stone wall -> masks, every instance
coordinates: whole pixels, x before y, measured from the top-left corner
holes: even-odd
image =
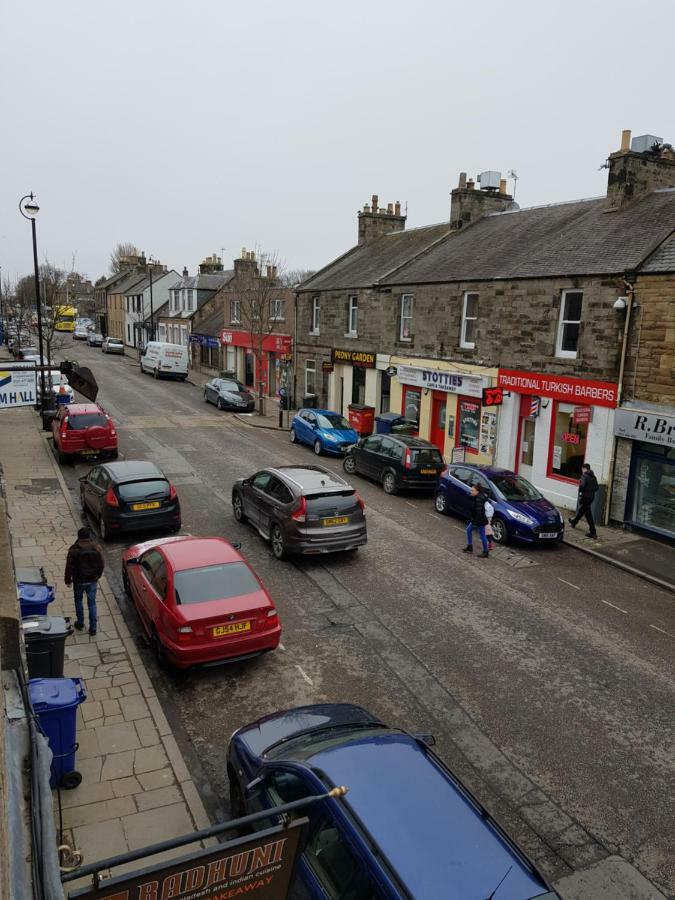
[[[649,153],[639,153],[628,151],[610,155],[608,161],[609,167],[607,197],[607,206],[613,208],[620,208],[648,191],[665,187],[675,187],[675,157],[672,153],[662,156],[656,156]]]
[[[635,297],[639,309],[634,308],[626,360],[623,398],[675,405],[675,273],[662,275],[645,275],[638,278],[635,284]]]
[[[616,440],[616,455],[614,473],[614,486],[611,501],[610,520],[623,523],[624,519],[633,441],[621,438]]]

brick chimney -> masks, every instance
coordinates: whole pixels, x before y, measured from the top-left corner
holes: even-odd
[[[391,232],[405,230],[406,215],[401,215],[401,208],[399,200],[394,204],[389,203],[386,210],[378,207],[378,195],[373,194],[371,205],[365,204],[362,211],[358,211],[358,245],[364,245]]]
[[[214,253],[212,256],[205,257],[199,267],[199,274],[207,274],[221,272],[223,271],[222,259]]]
[[[641,135],[631,139],[631,130],[623,130],[620,149],[609,156],[607,162],[608,169],[607,204],[608,209],[620,209],[632,201],[657,188],[675,187],[675,152],[670,144],[664,144],[661,138],[651,135]]]
[[[462,172],[459,176],[458,186],[451,193],[451,201],[450,222],[452,229],[459,229],[467,226],[477,221],[486,215],[508,209],[513,205],[513,197],[506,192],[506,180],[501,178],[501,172],[485,172],[478,176],[481,186],[479,190],[475,190],[475,182],[471,179],[467,179],[466,173]]]
[[[258,265],[256,260],[254,251],[247,251],[246,248],[242,248],[241,257],[234,260],[234,268],[235,276],[244,274],[245,273],[254,273],[258,271]]]

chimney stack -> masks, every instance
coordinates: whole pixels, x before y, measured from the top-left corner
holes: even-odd
[[[460,172],[459,179],[458,187],[461,188],[466,188],[467,182],[467,173],[465,172]]]
[[[401,205],[399,201],[394,204],[389,202],[386,207],[379,208],[379,199],[377,194],[372,194],[371,205],[364,204],[363,209],[357,213],[358,223],[358,244],[363,245],[394,231],[400,231],[405,229],[406,216],[401,214]]]
[[[371,208],[373,213],[378,213],[378,195],[374,194],[372,195],[372,199]]]
[[[499,189],[499,193],[503,195],[506,194],[507,190],[507,180],[505,179],[500,179]]]
[[[630,148],[631,130],[627,129],[622,131],[621,143],[620,150],[622,152],[627,152]]]
[[[399,216],[400,216],[401,212],[401,205],[399,201],[396,201],[394,207],[394,215]]]
[[[183,279],[187,279],[189,276],[188,270],[187,267],[184,266],[182,274]]]
[[[451,195],[450,226],[454,229],[465,227],[477,221],[486,215],[503,211],[511,207],[513,200],[512,196],[507,193],[507,184],[506,179],[502,179],[499,172],[489,171],[480,174],[481,190],[475,190],[475,181],[464,172],[460,172],[458,187],[452,190]]]
[[[659,188],[675,188],[675,153],[669,144],[665,144],[661,138],[651,134],[639,135],[631,139],[631,130],[623,130],[620,150],[610,154],[607,161],[608,175],[606,207],[611,210],[619,210],[629,203]]]

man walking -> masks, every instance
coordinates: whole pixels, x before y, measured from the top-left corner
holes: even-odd
[[[592,538],[597,538],[596,530],[591,507],[596,493],[598,489],[598,483],[595,475],[591,468],[590,464],[584,463],[582,467],[582,475],[579,483],[578,506],[577,511],[575,516],[567,519],[572,528],[575,528],[582,516],[585,516],[589,529],[586,536]]]
[[[76,619],[74,626],[77,630],[82,630],[84,626],[83,596],[85,592],[87,597],[89,621],[89,634],[95,636],[97,631],[97,611],[96,604],[97,584],[104,571],[104,558],[99,548],[91,538],[91,534],[88,528],[83,527],[78,530],[77,541],[69,548],[67,558],[64,578],[67,586],[73,585]]]
[[[484,527],[488,524],[485,508],[486,502],[486,498],[483,492],[482,485],[478,484],[474,484],[471,488],[472,507],[470,521],[466,529],[467,545],[462,552],[473,553],[473,530],[477,529],[482,543],[483,551],[479,556],[481,558],[488,558],[489,554],[488,549],[488,542]]]

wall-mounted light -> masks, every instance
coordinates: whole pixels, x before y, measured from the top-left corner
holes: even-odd
[[[623,296],[619,296],[613,303],[613,308],[618,311],[621,311],[625,309],[627,305],[627,297]]]
[[[540,404],[543,409],[549,408],[548,407],[550,403],[550,398],[541,398],[540,400]]]

